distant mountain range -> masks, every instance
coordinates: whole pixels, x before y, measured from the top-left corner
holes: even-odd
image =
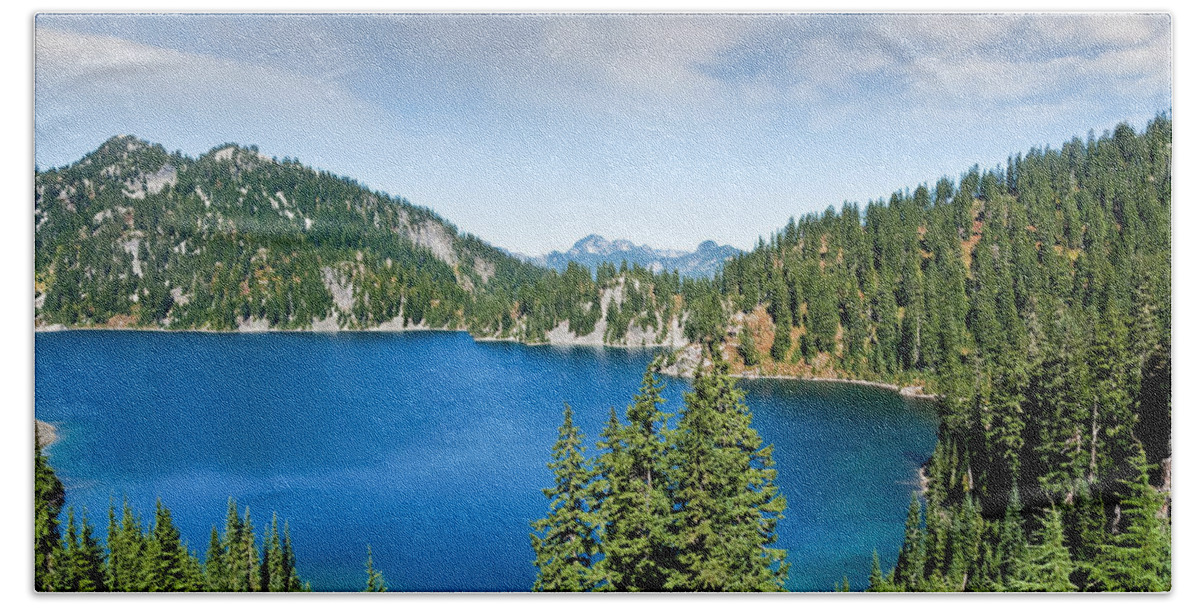
[[[520,256],[535,264],[561,271],[566,269],[569,262],[574,262],[594,270],[602,263],[609,262],[618,267],[624,262],[630,265],[637,264],[656,272],[678,270],[681,276],[696,278],[701,277],[712,277],[723,265],[724,261],[742,252],[731,246],[718,244],[711,240],[700,243],[697,249],[691,252],[665,249],[656,249],[646,245],[636,245],[629,240],[619,239],[610,241],[596,234],[591,234],[576,242],[567,252],[554,251],[543,256]]]

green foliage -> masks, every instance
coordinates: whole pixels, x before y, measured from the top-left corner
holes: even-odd
[[[533,587],[537,591],[588,591],[592,584],[592,564],[597,551],[592,513],[593,502],[590,485],[594,476],[583,454],[582,435],[573,422],[570,406],[564,403],[564,420],[552,452],[553,460],[548,466],[554,474],[555,486],[543,491],[551,503],[547,516],[533,523],[535,532],[530,535],[536,558],[533,564],[540,569]]]
[[[1029,547],[1027,555],[1017,563],[1014,574],[1008,584],[1008,588],[1015,591],[1035,591],[1058,592],[1078,590],[1069,580],[1074,567],[1068,550],[1064,543],[1064,535],[1061,514],[1057,509],[1051,508],[1040,520],[1041,529],[1039,542]]]
[[[34,584],[37,591],[54,591],[53,574],[58,567],[59,556],[58,550],[61,540],[59,530],[59,516],[65,501],[65,494],[63,485],[47,462],[41,450],[40,439],[35,428],[34,497]]]
[[[739,334],[739,338],[738,353],[747,367],[757,366],[760,362],[760,357],[754,337],[748,327],[743,327]],[[772,346],[773,351],[776,347]]]
[[[925,562],[925,535],[921,522],[921,505],[918,495],[914,492],[911,499],[905,526],[905,534],[893,576],[894,583],[899,590],[919,590],[923,587]]]
[[[68,521],[65,544],[55,548],[58,555],[56,571],[53,576],[54,580],[53,590],[78,592],[106,591],[102,550],[93,535],[93,531],[85,515],[82,519],[81,526],[77,528],[73,509],[68,509]]]
[[[929,464],[924,523],[914,502],[894,577],[896,587],[909,590],[1101,589],[1143,590],[1169,587],[1169,525],[1162,493],[1140,478],[1132,458],[1144,451],[1157,463],[1170,456],[1171,118],[1156,116],[1140,134],[1125,123],[1098,138],[1075,139],[1057,148],[1036,148],[988,171],[974,166],[955,182],[947,178],[867,204],[864,214],[852,205],[799,217],[748,253],[728,262],[718,283],[726,301],[747,311],[765,297],[773,318],[804,327],[797,354],[842,376],[917,385],[941,395],[939,440]],[[1021,503],[1037,497],[1050,516]],[[783,359],[783,344],[771,350],[774,359]],[[1136,539],[1124,528],[1136,519]],[[1111,488],[1129,488],[1116,501]]]
[[[1169,521],[1164,515],[1164,500],[1161,494],[1150,485],[1144,453],[1137,451],[1128,461],[1133,472],[1131,480],[1123,480],[1125,488],[1120,497],[1120,518],[1116,523],[1117,532],[1098,547],[1093,568],[1093,587],[1107,591],[1121,590],[1134,591],[1169,591],[1171,587],[1171,547]]]
[[[368,592],[384,592],[388,591],[384,577],[382,572],[374,568],[371,548],[368,544],[367,551],[367,558],[365,564],[365,569],[367,576],[366,586],[363,591]]]
[[[595,514],[604,525],[599,537],[603,559],[595,566],[595,578],[601,583],[598,589],[608,591],[644,591],[664,589],[666,581],[676,567],[672,541],[673,520],[670,471],[667,462],[668,441],[662,432],[668,416],[658,409],[666,401],[661,395],[663,384],[648,368],[639,391],[626,411],[627,425],[621,425],[613,411],[599,447],[604,451],[597,459],[596,468],[599,479],[595,482],[598,498]]]
[[[545,491],[552,504],[548,517],[533,524],[537,533],[531,535],[539,569],[535,590],[589,590],[622,591],[703,590],[782,591],[787,569],[785,550],[770,547],[776,541],[775,526],[787,503],[775,486],[771,450],[750,426],[750,414],[723,361],[716,361],[711,372],[697,375],[694,392],[687,393],[677,429],[666,428],[667,415],[660,412],[662,384],[650,366],[622,424],[614,409],[597,445],[601,452],[589,471],[583,458],[579,432],[572,424],[568,407],[550,467],[556,473],[556,487]]]
[[[146,552],[143,564],[143,575],[146,591],[200,591],[200,581],[192,575],[200,568],[192,568],[190,562],[195,559],[187,550],[181,540],[179,530],[174,526],[169,509],[164,508],[160,499],[155,506],[155,520],[150,534],[146,540]]]
[[[888,577],[885,577],[881,567],[879,555],[877,550],[873,550],[872,557],[872,565],[868,580],[867,592],[889,592],[896,591]]]
[[[741,391],[737,389],[724,361],[715,360],[711,374],[698,371],[692,391],[684,396],[685,408],[680,417],[675,446],[679,463],[676,501],[680,505],[678,514],[680,530],[678,545],[681,570],[667,581],[668,588],[678,590],[702,590],[767,591],[782,590],[787,570],[784,550],[768,548],[776,540],[775,526],[787,503],[774,484],[772,446],[763,446],[757,432],[750,426],[751,418]]]
[[[205,563],[190,553],[171,517],[170,510],[157,500],[154,521],[149,530],[143,529],[139,518],[125,500],[119,522],[115,507],[109,506],[106,546],[101,546],[85,513],[77,524],[73,509],[69,509],[65,539],[57,537],[57,513],[66,499],[61,484],[38,448],[35,452],[35,523],[54,522],[42,535],[35,534],[35,587],[36,591],[113,592],[226,591],[300,591],[308,588],[297,576],[287,523],[282,544],[279,539],[274,514],[264,549],[263,560],[259,562],[255,553],[249,564],[241,564],[242,549],[253,546],[253,536],[244,534],[249,525],[248,511],[244,520],[237,515],[236,503],[230,498],[227,538],[223,540],[213,527]],[[244,574],[247,566],[259,575],[253,578]]]
[[[609,265],[595,281],[585,267],[570,264],[562,274],[521,261],[456,228],[429,210],[287,159],[280,163],[231,144],[194,159],[127,137],[118,137],[71,165],[35,173],[35,285],[39,297],[38,322],[78,326],[129,325],[153,328],[231,330],[248,323],[283,329],[306,329],[319,322],[354,329],[390,324],[468,330],[476,335],[544,342],[547,333],[565,321],[574,335],[590,334],[602,318],[609,320],[605,339],[619,343],[632,326],[664,338],[672,320],[679,322],[692,299],[676,302],[688,282],[713,291],[711,281],[681,281],[678,273],[653,273],[636,265],[617,272]],[[621,293],[604,311],[602,292]]]

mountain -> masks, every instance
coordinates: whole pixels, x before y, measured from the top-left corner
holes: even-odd
[[[459,230],[430,210],[365,187],[351,179],[304,166],[295,160],[266,158],[254,148],[225,143],[194,159],[131,136],[118,136],[71,165],[35,172],[35,326],[122,327],[225,330],[306,329],[400,329],[411,327],[466,329],[476,336],[529,342],[590,340],[599,343],[642,343],[681,342],[685,306],[676,302],[685,285],[676,279],[629,272],[604,278],[603,285],[586,272],[558,272],[530,264]]]
[[[736,373],[865,380],[937,393],[937,443],[921,468],[922,498],[913,495],[895,571],[872,575],[873,591],[1024,591],[1041,590],[1166,591],[1171,588],[1172,236],[1172,129],[1170,117],[1159,115],[1140,133],[1125,122],[1098,137],[1074,138],[1058,147],[1033,148],[988,171],[970,167],[957,181],[946,177],[860,206],[850,203],[793,220],[749,253],[729,261],[720,275],[731,327],[717,323],[710,339]],[[693,354],[675,361],[699,361],[700,347]]]
[[[646,245],[636,245],[629,240],[619,239],[610,241],[599,235],[591,234],[578,241],[566,252],[554,251],[547,255],[527,258],[534,263],[561,271],[565,269],[570,261],[594,270],[603,263],[610,263],[619,268],[623,262],[631,266],[636,264],[656,272],[670,272],[678,270],[681,276],[694,278],[711,277],[724,265],[725,261],[741,252],[732,246],[719,246],[714,241],[706,240],[699,245],[696,251],[690,252],[652,248]]]

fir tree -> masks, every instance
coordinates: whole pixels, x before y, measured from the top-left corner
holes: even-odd
[[[905,526],[905,536],[899,555],[894,573],[894,581],[899,590],[914,591],[919,590],[923,587],[925,563],[925,537],[921,522],[921,504],[915,491],[911,498]]]
[[[1168,520],[1163,516],[1164,498],[1149,482],[1144,452],[1139,449],[1128,460],[1133,476],[1132,480],[1121,480],[1125,487],[1120,498],[1120,527],[1108,542],[1098,547],[1093,573],[1096,588],[1109,591],[1169,591],[1171,587],[1171,546]]]
[[[284,583],[283,591],[292,592],[304,590],[307,585],[301,581],[296,569],[296,559],[293,551],[290,533],[290,527],[285,519],[284,530],[284,534],[282,544],[281,577]]]
[[[108,550],[107,577],[108,588],[113,591],[148,591],[149,578],[146,574],[147,560],[147,540],[143,532],[140,521],[126,500],[123,501],[122,515],[119,525],[115,522],[115,513],[110,509],[109,535],[107,540]]]
[[[1008,586],[1027,561],[1026,556],[1028,548],[1022,525],[1022,509],[1019,490],[1016,483],[1013,483],[1008,504],[1001,525],[996,552],[998,565],[995,582],[1002,587]]]
[[[533,523],[534,532],[529,536],[536,555],[534,564],[539,570],[533,587],[535,591],[586,591],[594,581],[591,569],[596,552],[595,527],[591,513],[592,503],[589,493],[593,476],[584,457],[581,431],[573,424],[570,406],[564,403],[564,421],[552,451],[552,461],[548,466],[554,474],[555,486],[542,491],[551,502],[547,517]]]
[[[40,440],[35,425],[34,500],[34,586],[37,591],[53,591],[52,580],[56,566],[56,554],[61,542],[59,530],[59,516],[65,500],[65,494],[62,483],[47,462],[41,450]]]
[[[600,449],[608,449],[597,458],[598,485],[605,485],[606,491],[597,511],[600,521],[605,522],[599,549],[605,556],[596,566],[597,578],[605,581],[600,590],[634,591],[661,590],[674,567],[671,529],[672,505],[668,492],[667,447],[663,435],[663,427],[668,416],[658,409],[666,401],[661,395],[663,384],[656,376],[651,365],[646,372],[640,389],[626,413],[629,423],[626,427],[619,424],[613,412]]]
[[[146,566],[144,573],[147,582],[146,591],[195,591],[193,582],[188,575],[190,555],[181,541],[179,530],[174,526],[169,509],[165,508],[160,500],[156,501],[154,526],[147,543]]]
[[[873,550],[872,559],[872,565],[868,581],[867,592],[888,592],[893,590],[888,581],[883,574],[877,549]]]
[[[1041,528],[1039,542],[1030,546],[1026,558],[1008,583],[1008,588],[1015,591],[1042,591],[1057,592],[1078,590],[1070,581],[1073,566],[1069,551],[1065,545],[1061,513],[1052,506],[1040,520]]]
[[[284,590],[283,565],[282,549],[278,533],[277,515],[273,513],[270,527],[264,530],[264,537],[260,567],[260,591],[280,592]]]
[[[74,581],[74,587],[70,590],[83,592],[108,590],[105,579],[104,553],[93,533],[93,529],[87,518],[86,511],[82,514],[79,532],[77,539],[74,533],[73,511],[69,513],[70,525],[70,549],[67,556]]]
[[[215,525],[211,529],[209,546],[206,555],[204,565],[204,572],[205,590],[214,592],[226,591],[229,578],[226,568],[227,555]]]
[[[384,592],[388,591],[382,572],[378,571],[374,568],[371,548],[369,544],[367,547],[367,559],[365,565],[365,569],[367,576],[367,583],[364,592]]]
[[[775,526],[787,503],[774,484],[772,446],[762,446],[762,441],[750,425],[751,417],[741,393],[728,373],[728,364],[717,358],[710,374],[698,369],[693,391],[684,395],[685,407],[675,436],[680,466],[676,498],[680,533],[678,542],[680,568],[666,583],[667,589],[709,591],[765,591],[782,590],[787,571],[786,551],[770,547],[776,539]]]

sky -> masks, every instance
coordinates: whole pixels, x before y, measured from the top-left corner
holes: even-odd
[[[989,14],[981,15],[920,14],[330,15],[38,15],[34,25],[34,157],[41,168],[71,164],[115,134],[131,134],[194,157],[226,142],[257,146],[266,156],[291,157],[427,207],[464,230],[507,249],[533,255],[566,248],[589,232],[671,249],[691,249],[707,238],[747,250],[793,217],[850,201],[862,204],[946,175],[956,178],[973,164],[992,167],[1016,153],[1111,129],[1122,120],[1140,129],[1157,113],[1172,110],[1172,18],[1164,14]]]

